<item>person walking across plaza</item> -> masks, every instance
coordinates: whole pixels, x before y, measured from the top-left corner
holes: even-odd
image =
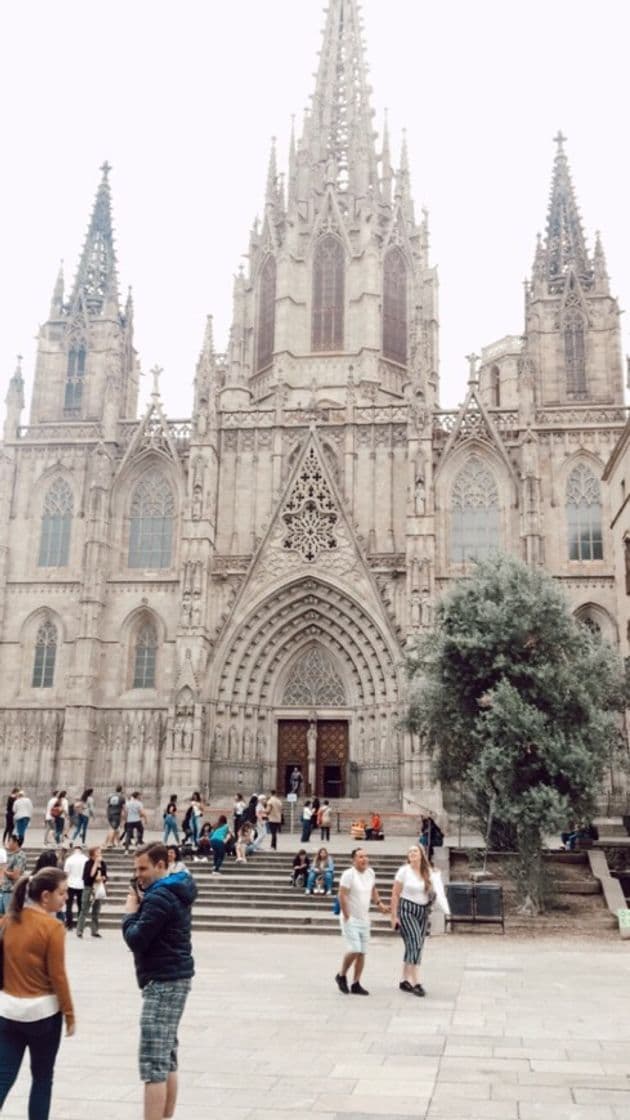
[[[133,954],[138,984],[142,992],[143,1005],[140,1026],[140,1076],[144,1084],[144,1120],[160,1120],[174,1115],[177,1093],[178,1028],[194,973],[191,940],[191,910],[197,891],[194,879],[186,872],[168,873],[168,852],[163,844],[149,844],[135,853],[135,873],[140,891],[129,890],[122,927],[123,938]]]
[[[412,845],[409,849],[406,864],[402,865],[396,873],[391,895],[390,915],[392,928],[399,928],[404,944],[404,952],[402,976],[399,986],[400,990],[421,997],[425,996],[426,992],[419,979],[418,973],[432,901],[436,902],[445,915],[450,915],[450,910],[440,873],[431,868],[424,846]]]
[[[31,821],[33,814],[33,805],[31,799],[20,788],[13,804],[14,826],[14,830],[19,839],[24,841],[26,833]]]
[[[105,862],[102,858],[102,849],[97,846],[89,849],[89,857],[82,870],[83,887],[80,911],[77,924],[77,937],[82,938],[88,915],[90,913],[90,928],[92,937],[100,938],[99,925],[100,912],[102,904],[106,897],[107,868]]]
[[[3,845],[14,832],[14,804],[19,792],[19,787],[13,787],[7,798],[5,810],[5,826],[2,841]]]
[[[125,807],[125,798],[122,785],[117,785],[113,793],[110,793],[105,810],[107,814],[107,822],[109,826],[109,830],[105,839],[105,848],[116,848],[118,845],[118,838],[120,831],[120,824]]]
[[[381,901],[376,885],[374,870],[370,868],[367,852],[362,848],[355,848],[351,854],[352,866],[344,871],[340,879],[338,896],[339,900],[341,928],[346,950],[343,958],[341,967],[335,978],[340,991],[344,994],[369,995],[360,982],[363,971],[370,934],[369,910],[372,902],[377,905],[381,913],[389,913],[388,907]],[[353,983],[348,987],[347,974],[353,966]]]
[[[125,833],[123,843],[125,852],[128,853],[131,840],[135,837],[136,846],[141,847],[144,833],[144,827],[146,823],[146,815],[139,791],[134,791],[126,803],[125,808]]]
[[[93,788],[89,787],[84,790],[80,798],[75,804],[75,829],[73,840],[80,838],[84,844],[87,842],[87,829],[90,822],[95,813],[94,799],[93,794]]]
[[[283,808],[282,801],[273,789],[270,796],[267,800],[267,814],[268,826],[271,838],[270,843],[272,850],[277,850],[277,837],[282,825]]]
[[[26,1047],[30,1051],[31,1085],[28,1106],[28,1120],[47,1120],[50,1110],[54,1067],[64,1019],[67,1037],[74,1034],[75,1022],[73,1006],[64,962],[65,934],[63,924],[56,919],[56,914],[64,909],[66,897],[66,875],[61,869],[45,868],[30,877],[24,875],[16,885],[3,932],[3,987],[0,993],[0,1110],[18,1075]]]
[[[74,927],[73,909],[76,905],[76,912],[77,920],[80,915],[84,885],[83,872],[87,860],[81,842],[77,840],[73,845],[72,853],[65,861],[63,869],[67,877],[66,927],[69,931]]]
[[[8,912],[13,892],[17,883],[26,870],[26,855],[22,848],[22,841],[15,835],[11,835],[6,843],[7,860],[4,866],[4,873],[0,885],[0,916]]]

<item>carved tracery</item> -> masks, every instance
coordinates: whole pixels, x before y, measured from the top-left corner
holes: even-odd
[[[283,549],[299,553],[303,559],[309,562],[314,561],[322,554],[337,548],[335,529],[338,519],[336,504],[315,450],[311,447],[305,457],[296,477],[282,515],[286,526],[286,534],[283,540]]]
[[[285,687],[282,701],[286,706],[309,707],[317,707],[345,705],[346,699],[344,687],[331,659],[320,646],[316,645],[308,649],[293,666]]]

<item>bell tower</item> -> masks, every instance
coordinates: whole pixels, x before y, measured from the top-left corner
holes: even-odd
[[[110,166],[106,162],[101,169],[102,174],[74,284],[69,296],[65,299],[63,270],[59,271],[54,287],[48,319],[40,329],[30,417],[31,425],[48,422],[83,420],[102,421],[107,414],[116,413],[111,419],[135,418],[138,393],[138,368],[133,343],[133,317],[131,297],[122,310],[119,300],[109,178]]]
[[[596,404],[623,405],[623,384],[618,303],[611,294],[603,246],[597,232],[593,254],[587,249],[565,149],[566,139],[560,131],[555,138],[556,147],[545,239],[539,236],[531,282],[526,289],[526,333],[527,352],[536,371],[536,402],[539,407]]]

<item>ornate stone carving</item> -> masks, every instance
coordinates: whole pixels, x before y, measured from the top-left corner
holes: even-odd
[[[293,667],[285,688],[282,703],[288,706],[307,707],[320,707],[346,705],[345,689],[330,657],[318,646],[314,646],[307,650]]]
[[[315,451],[312,446],[304,459],[285,505],[282,515],[287,530],[282,545],[288,551],[298,553],[302,559],[310,562],[338,547],[335,529],[338,518],[335,501]]]

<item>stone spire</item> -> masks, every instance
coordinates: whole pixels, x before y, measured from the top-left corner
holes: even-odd
[[[581,221],[564,146],[566,139],[560,131],[555,138],[557,149],[555,157],[544,248],[545,260],[545,278],[552,292],[564,286],[568,272],[572,271],[584,287],[588,287],[592,281],[593,270],[586,247]]]
[[[97,192],[90,222],[75,281],[71,299],[71,310],[82,303],[89,314],[119,316],[119,307],[115,252],[113,235],[109,178],[110,164],[104,163],[101,168],[102,176]]]
[[[599,294],[609,294],[610,290],[606,259],[601,239],[601,234],[597,230],[593,258],[594,285],[595,291]]]
[[[376,198],[378,191],[377,157],[369,96],[371,91],[367,78],[357,0],[329,0],[310,119],[302,142],[309,145],[311,167],[319,165],[329,181],[333,177],[341,199],[365,197],[371,187]]]
[[[11,441],[17,438],[20,422],[21,414],[24,408],[24,383],[21,366],[22,356],[18,354],[16,369],[10,380],[5,400],[6,410],[4,429],[4,441]]]
[[[50,320],[55,320],[60,319],[63,313],[64,303],[64,280],[63,261],[61,261],[54,287],[51,300],[49,316]]]
[[[388,115],[386,108],[385,112],[383,126],[383,135],[381,161],[381,192],[382,202],[386,205],[391,205],[392,199],[392,184],[394,176],[394,172],[391,160],[391,156],[389,134]]]

